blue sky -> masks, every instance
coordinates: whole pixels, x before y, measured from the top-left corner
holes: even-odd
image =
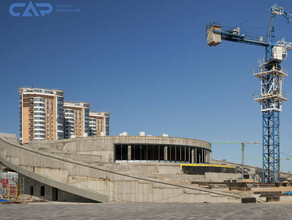
[[[54,4],[70,4],[75,8],[81,8],[79,13],[55,13],[42,17],[14,17],[9,14],[9,6],[14,2],[26,2],[22,0],[1,0],[0,9],[1,51],[0,55],[1,73],[0,100],[2,104],[0,110],[0,132],[18,133],[18,87],[37,87],[61,89],[65,91],[67,100],[90,102],[93,110],[111,112],[111,135],[117,135],[125,130],[131,135],[137,135],[140,130],[155,136],[166,132],[171,136],[194,138],[205,140],[240,141],[261,141],[262,134],[260,105],[252,100],[252,94],[260,92],[260,81],[252,75],[253,69],[258,67],[257,59],[264,58],[264,48],[224,41],[220,46],[209,48],[206,43],[205,29],[207,24],[212,21],[228,26],[235,27],[240,24],[246,31],[265,36],[267,31],[269,16],[265,11],[276,2],[269,0],[247,1],[222,0],[217,1],[173,0],[58,0],[36,1]],[[292,105],[290,100],[283,105],[281,116],[281,151],[292,156],[290,135],[292,130]],[[241,151],[239,145],[213,144],[213,158],[241,162]],[[288,41],[292,41],[292,23],[288,24],[282,17],[276,17],[276,37],[279,41],[283,36]],[[247,164],[261,166],[261,145],[247,145],[246,150]],[[292,81],[289,75],[284,82],[284,91],[292,94]],[[292,14],[292,2],[282,0],[277,2]],[[283,67],[292,70],[292,52],[283,63]],[[283,160],[281,166],[284,171],[291,170],[292,161]]]

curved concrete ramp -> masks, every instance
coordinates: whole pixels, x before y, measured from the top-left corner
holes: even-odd
[[[237,203],[241,202],[241,197],[237,195],[195,187],[186,186],[159,181],[158,180],[114,172],[114,166],[107,166],[107,164],[91,165],[79,161],[75,161],[71,159],[58,156],[48,153],[34,150],[25,145],[18,144],[14,137],[0,133],[0,161],[6,166],[29,179],[47,186],[56,189],[75,195],[92,200],[100,202],[184,202],[182,203],[191,202],[208,202],[212,203],[221,202],[233,202]],[[50,200],[53,197],[47,197],[46,193],[45,198]],[[26,189],[29,191],[29,184]],[[58,200],[62,200],[59,195]]]
[[[96,190],[93,194],[90,190],[68,184],[68,182],[64,179],[69,176],[66,171],[59,168],[58,166],[62,167],[60,163],[64,163],[61,158],[54,158],[45,154],[47,153],[36,152],[19,144],[12,139],[11,135],[7,136],[0,133],[0,160],[2,164],[11,169],[24,176],[44,184],[75,195],[92,200],[102,202],[107,202],[108,200],[107,195],[96,192]],[[7,137],[10,137],[8,142]]]

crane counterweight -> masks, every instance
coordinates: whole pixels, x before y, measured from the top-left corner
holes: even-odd
[[[208,26],[207,33],[207,44],[210,46],[215,46],[221,43],[221,34],[215,32],[215,31],[219,31],[219,32],[221,31],[221,27],[220,25],[212,24],[209,28]]]

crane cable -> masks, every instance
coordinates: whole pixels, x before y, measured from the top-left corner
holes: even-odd
[[[238,24],[237,26],[239,26],[243,24],[256,18],[262,15],[263,14],[267,13],[269,10],[268,8],[267,10],[266,10],[263,12],[248,19],[247,19],[244,21]]]
[[[279,152],[282,154],[290,158],[292,158],[292,156],[285,154],[287,153]]]

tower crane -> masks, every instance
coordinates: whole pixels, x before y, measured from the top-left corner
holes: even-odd
[[[259,144],[259,142],[255,142],[243,141],[211,141],[211,143],[227,144],[241,144],[242,158],[242,164],[244,164],[244,158],[245,144]]]
[[[253,99],[261,104],[262,120],[262,147],[263,151],[262,155],[263,165],[263,182],[271,183],[280,181],[280,146],[279,127],[280,123],[279,116],[282,109],[282,103],[288,99],[282,95],[282,84],[283,78],[287,75],[280,66],[281,62],[285,60],[287,56],[287,50],[292,50],[292,42],[287,42],[283,39],[279,41],[275,42],[275,25],[274,23],[276,15],[284,17],[288,22],[292,20],[292,15],[285,11],[284,8],[275,4],[269,9],[271,13],[268,32],[266,38],[253,36],[242,33],[240,33],[240,28],[231,29],[215,23],[210,23],[207,27],[207,44],[210,46],[215,46],[221,43],[222,40],[253,45],[262,46],[265,48],[265,62],[260,65],[260,72],[253,74],[261,80],[261,95]]]

